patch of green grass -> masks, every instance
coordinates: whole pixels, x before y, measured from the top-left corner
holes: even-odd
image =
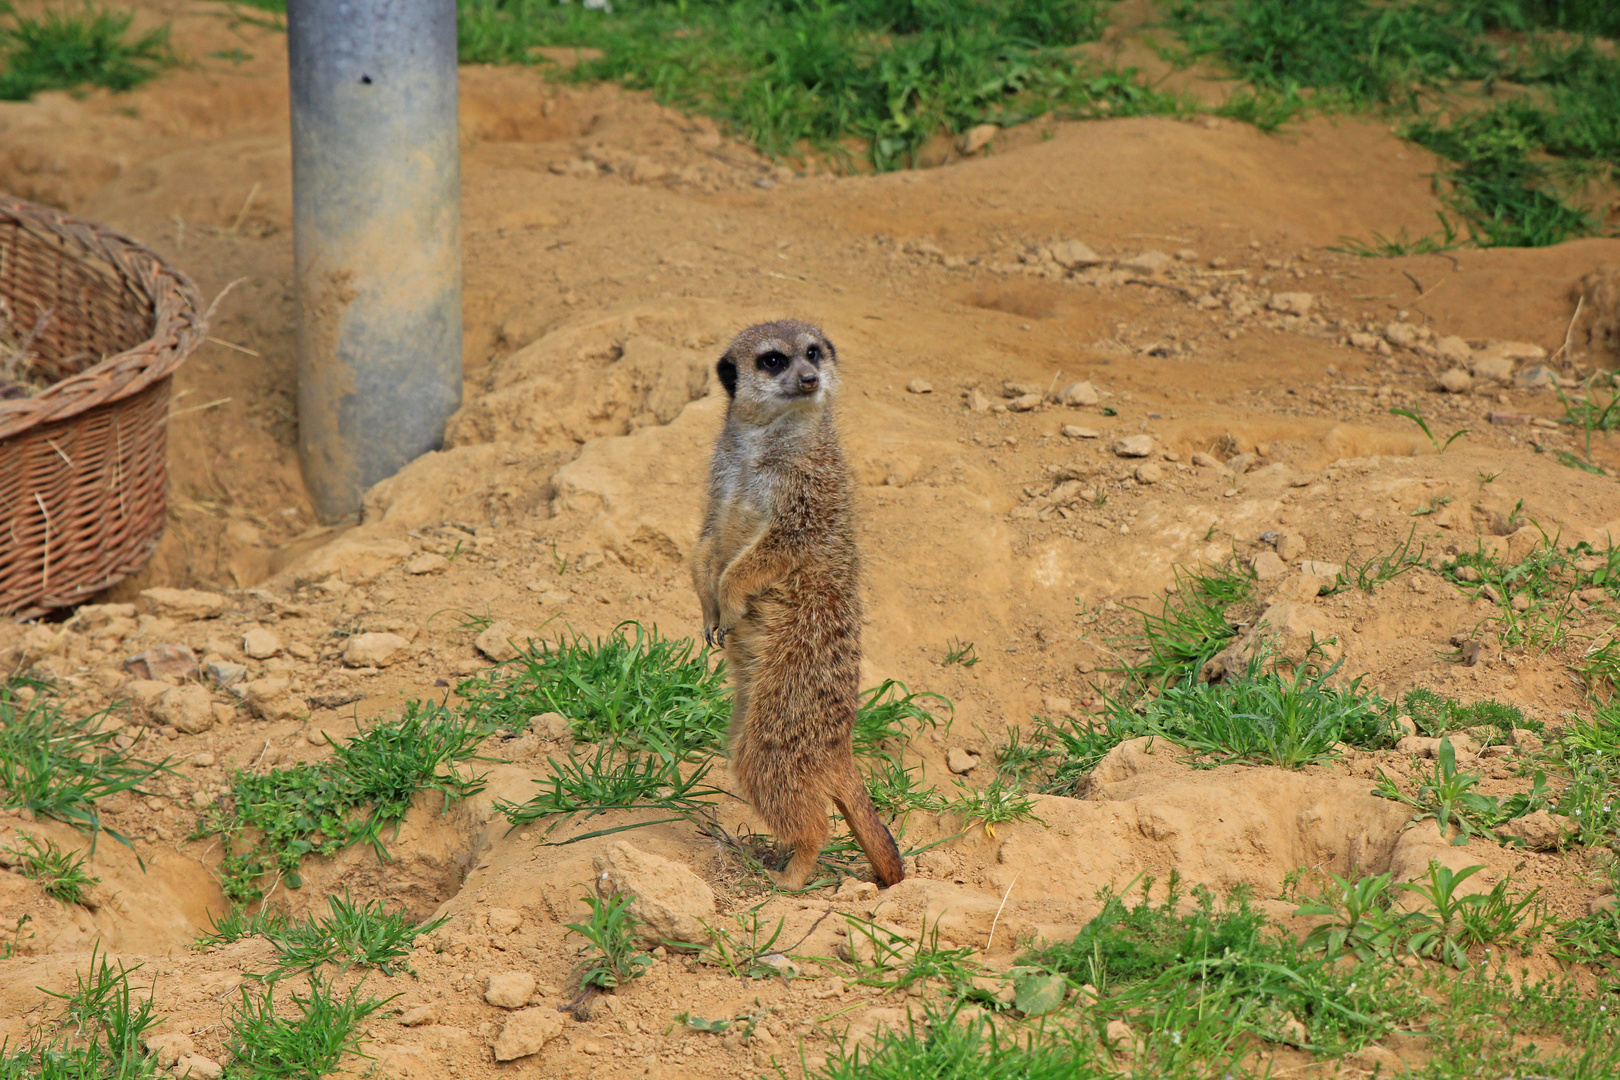
[[[969,994],[972,979],[985,971],[974,959],[975,951],[972,947],[942,945],[938,925],[924,925],[918,941],[898,934],[871,920],[845,915],[850,967],[854,982],[887,990],[903,990],[921,982],[944,986],[951,995],[961,997]]]
[[[898,748],[920,733],[923,728],[937,729],[942,721],[923,705],[931,702],[949,713],[954,711],[950,701],[941,695],[931,692],[912,692],[904,683],[890,679],[861,693],[852,734],[854,750],[857,757],[875,757]]]
[[[461,713],[485,728],[523,731],[531,716],[554,711],[568,718],[576,740],[616,749],[650,750],[677,757],[720,749],[725,737],[731,709],[722,664],[711,671],[707,652],[688,639],[671,639],[635,623],[624,623],[602,638],[563,634],[478,678],[461,683],[457,691],[464,700]]]
[[[1360,688],[1360,677],[1341,687],[1327,685],[1340,666],[1301,665],[1289,676],[1266,670],[1263,657],[1254,657],[1243,674],[1214,683],[1181,683],[1142,703],[1135,719],[1120,717],[1120,728],[1136,727],[1183,746],[1212,766],[1240,761],[1297,768],[1329,758],[1339,742],[1371,750],[1392,746],[1398,737],[1385,702]],[[1124,704],[1112,701],[1111,708],[1122,709]]]
[[[947,647],[942,663],[947,666],[954,664],[959,664],[964,667],[971,668],[980,662],[981,658],[977,655],[974,643],[970,641],[965,643],[958,639],[953,639]]]
[[[1367,110],[1410,117],[1401,133],[1450,162],[1440,172],[1442,202],[1461,228],[1443,214],[1440,237],[1346,242],[1352,253],[1381,256],[1446,250],[1465,229],[1470,243],[1482,246],[1542,246],[1600,230],[1601,216],[1581,203],[1583,185],[1608,176],[1620,157],[1620,59],[1585,39],[1545,32],[1614,33],[1613,15],[1566,3],[1517,0],[1183,0],[1172,7],[1170,22],[1185,41],[1184,58],[1216,57],[1252,88],[1233,97],[1227,111],[1269,129],[1307,111]],[[1456,96],[1458,85],[1475,79],[1486,89],[1485,103],[1471,109]],[[1533,88],[1535,96],[1491,94],[1500,81]]]
[[[1411,238],[1403,227],[1391,238],[1375,232],[1368,242],[1349,237],[1342,237],[1338,245],[1329,246],[1327,250],[1367,258],[1386,258],[1438,254],[1458,249],[1466,242],[1459,237],[1454,222],[1437,212],[1440,228],[1438,232]]]
[[[581,949],[582,959],[577,973],[578,985],[583,992],[593,988],[610,991],[641,976],[652,963],[652,958],[639,950],[636,932],[637,921],[629,909],[635,898],[627,893],[604,900],[592,894],[583,898],[590,910],[590,919],[583,923],[565,924],[569,931],[585,939],[586,945]]]
[[[317,1080],[337,1070],[346,1055],[360,1053],[360,1025],[393,998],[384,999],[362,996],[362,986],[356,985],[345,995],[339,995],[331,982],[311,974],[306,995],[291,992],[293,1016],[286,1005],[274,1000],[278,984],[271,983],[255,994],[245,987],[226,1018],[228,1052],[232,1055],[230,1075],[241,1080]]]
[[[114,732],[101,729],[106,711],[72,719],[47,684],[9,679],[0,685],[0,806],[18,808],[74,826],[91,834],[91,852],[102,831],[123,845],[133,847],[128,838],[104,825],[95,804],[100,799],[125,792],[146,794],[140,786],[167,768],[167,759],[153,763],[116,746]],[[25,703],[15,691],[26,683],[36,694]]]
[[[1133,687],[1163,687],[1196,680],[1205,666],[1236,634],[1236,626],[1227,619],[1228,608],[1254,600],[1255,592],[1252,574],[1240,565],[1229,567],[1211,567],[1195,572],[1176,568],[1174,586],[1159,610],[1131,608],[1141,619],[1141,633],[1122,642],[1146,653],[1123,669]]]
[[[1409,691],[1402,699],[1402,709],[1412,720],[1417,733],[1427,737],[1437,737],[1445,734],[1489,728],[1484,738],[1486,744],[1509,742],[1514,728],[1524,728],[1540,733],[1543,729],[1542,722],[1529,719],[1514,705],[1489,699],[1481,699],[1466,705],[1428,690],[1419,688]]]
[[[142,966],[125,967],[121,961],[112,961],[93,945],[87,971],[75,971],[73,988],[65,992],[43,991],[64,1002],[64,1015],[57,1021],[55,1037],[47,1037],[44,1027],[34,1031],[29,1045],[9,1054],[0,1043],[0,1076],[8,1080],[47,1080],[106,1077],[121,1080],[143,1080],[160,1075],[155,1056],[146,1055],[141,1039],[161,1019],[154,1013],[150,986],[133,986],[130,977]]]
[[[601,745],[590,758],[548,759],[552,774],[533,781],[541,790],[521,805],[498,799],[494,808],[508,819],[514,829],[550,817],[556,818],[546,827],[547,834],[577,814],[587,819],[610,811],[650,808],[674,815],[655,822],[637,822],[587,833],[564,842],[568,843],[675,820],[690,820],[712,809],[712,798],[725,792],[704,782],[712,766],[712,758],[682,774],[680,762],[655,755],[618,756]]]
[[[757,906],[731,916],[731,927],[703,923],[711,935],[711,942],[700,951],[699,961],[722,968],[731,978],[764,979],[784,976],[780,968],[765,962],[764,958],[776,952],[776,945],[785,926],[785,920],[780,918],[767,935],[767,925],[761,918]]]
[[[99,883],[100,879],[89,874],[84,869],[87,853],[61,850],[48,837],[42,845],[31,833],[19,832],[21,847],[0,846],[0,850],[13,856],[18,870],[23,876],[38,883],[48,896],[64,904],[84,904],[86,891]]]
[[[194,939],[193,946],[200,949],[227,944],[255,936],[273,938],[287,927],[288,920],[285,914],[276,910],[266,908],[250,913],[244,904],[231,904],[225,912],[218,916],[209,915],[209,932],[200,934]]]
[[[1449,738],[1442,737],[1431,773],[1415,794],[1407,794],[1380,768],[1375,795],[1403,803],[1415,811],[1414,822],[1434,818],[1441,836],[1449,836],[1452,827],[1456,826],[1457,834],[1450,843],[1463,846],[1476,834],[1496,839],[1495,827],[1542,809],[1553,809],[1545,773],[1537,771],[1531,791],[1501,799],[1474,791],[1481,780],[1479,774],[1460,770],[1456,764],[1454,747]]]
[[[1347,557],[1334,582],[1324,591],[1324,595],[1333,595],[1353,585],[1370,595],[1374,593],[1377,587],[1423,565],[1425,549],[1423,544],[1419,543],[1414,553],[1415,525],[1409,532],[1408,537],[1390,552],[1373,554],[1363,558]]]
[[[1594,710],[1589,720],[1576,716],[1569,717],[1549,750],[1568,773],[1563,792],[1558,796],[1554,809],[1575,824],[1573,841],[1583,845],[1612,844],[1620,840],[1620,755],[1620,698],[1613,698]]]
[[[221,835],[225,853],[220,870],[226,897],[245,904],[263,896],[262,877],[274,873],[290,888],[301,888],[300,865],[307,855],[329,856],[354,843],[371,843],[380,860],[389,858],[381,834],[388,825],[397,828],[418,793],[432,791],[442,794],[445,805],[483,790],[482,777],[464,778],[455,767],[474,758],[477,746],[492,730],[478,721],[450,715],[438,706],[411,701],[400,719],[381,723],[342,746],[335,746],[330,760],[278,769],[262,775],[239,771],[232,779],[229,802],[206,824],[207,831]]]
[[[958,781],[957,786],[962,793],[942,806],[942,812],[959,816],[969,827],[982,825],[987,836],[994,838],[996,826],[1005,823],[1029,821],[1040,822],[1034,811],[1034,802],[1018,784],[998,775],[984,788],[971,788]]]
[[[1591,965],[1611,993],[1620,993],[1620,903],[1612,903],[1585,916],[1561,923],[1552,930],[1552,952],[1564,961]],[[1620,893],[1620,862],[1612,862],[1609,868],[1610,893]]]
[[[87,2],[79,9],[52,6],[38,16],[20,14],[8,3],[0,3],[0,100],[19,101],[45,90],[73,90],[86,85],[127,92],[179,61],[170,46],[167,25],[131,39],[132,12],[98,8]]]
[[[1481,545],[1471,552],[1462,552],[1442,564],[1440,572],[1470,596],[1486,598],[1498,607],[1489,624],[1500,636],[1504,648],[1526,646],[1547,649],[1563,643],[1572,624],[1574,609],[1573,593],[1590,585],[1597,572],[1585,573],[1576,570],[1575,563],[1592,551],[1585,543],[1561,552],[1550,540],[1513,566]]]
[[[390,977],[401,960],[408,956],[418,935],[430,933],[449,920],[447,916],[422,924],[415,923],[402,911],[389,911],[380,899],[356,904],[347,896],[328,896],[329,913],[323,917],[312,916],[268,926],[262,931],[275,947],[278,966],[266,977],[274,981],[288,974],[312,971],[326,964],[338,964],[340,972],[355,965],[376,967]]]
[[[1114,116],[1185,110],[1181,99],[1142,87],[1127,73],[1092,67],[1067,50],[1100,36],[1105,5],[1097,0],[936,0],[925,5],[903,0],[846,0],[810,5],[763,0],[675,0],[619,5],[609,12],[536,0],[462,0],[459,13],[463,62],[534,62],[533,49],[544,46],[586,46],[602,50],[604,58],[579,65],[573,78],[613,80],[652,92],[664,103],[714,116],[769,154],[796,158],[806,147],[846,161],[859,156],[879,170],[910,165],[921,147],[939,132],[958,134],[981,122],[1011,125],[1045,114]]]

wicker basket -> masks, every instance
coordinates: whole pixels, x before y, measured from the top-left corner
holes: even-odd
[[[150,556],[165,528],[166,429],[172,372],[205,337],[205,320],[196,286],[151,251],[116,232],[45,207],[0,194],[0,290],[15,323],[39,330],[29,351],[38,358],[37,372],[52,384],[35,396],[0,401],[0,615],[22,618],[78,603],[140,568]]]

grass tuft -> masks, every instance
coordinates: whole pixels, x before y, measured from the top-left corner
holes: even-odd
[[[99,883],[100,879],[89,874],[83,869],[88,853],[61,850],[48,837],[42,845],[33,834],[19,832],[21,847],[0,846],[0,851],[11,855],[19,872],[25,877],[38,883],[48,896],[64,904],[85,904],[87,891]]]
[[[43,90],[75,90],[88,85],[116,91],[129,91],[179,61],[169,44],[169,32],[166,25],[135,38],[129,37],[133,13],[97,7],[87,2],[81,9],[47,8],[39,17],[19,13],[7,2],[0,6],[0,100],[22,101]]]
[[[361,996],[362,987],[357,985],[340,997],[331,982],[311,974],[307,994],[290,993],[296,1016],[282,1015],[287,1009],[275,1001],[276,983],[271,983],[255,995],[245,986],[226,1019],[228,1049],[232,1056],[231,1075],[242,1080],[316,1080],[336,1071],[346,1054],[359,1053],[360,1025],[390,1000]]]

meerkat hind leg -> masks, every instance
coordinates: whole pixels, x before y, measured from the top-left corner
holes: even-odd
[[[815,871],[827,830],[823,830],[822,836],[816,838],[800,837],[793,844],[793,855],[783,869],[770,875],[777,887],[785,891],[797,891],[803,888]]]

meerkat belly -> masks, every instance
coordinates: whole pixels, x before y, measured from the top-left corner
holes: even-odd
[[[747,647],[753,658],[748,723],[752,737],[794,756],[821,757],[846,738],[854,717],[859,673],[859,609],[823,578],[813,573],[793,573],[754,600],[746,623]]]

